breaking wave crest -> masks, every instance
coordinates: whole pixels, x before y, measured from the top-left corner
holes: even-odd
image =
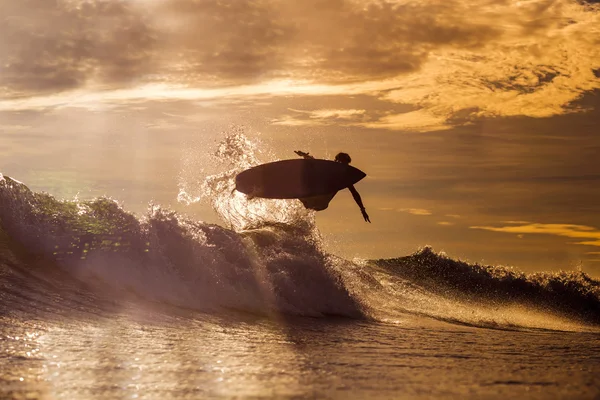
[[[600,325],[600,282],[581,271],[571,271],[524,273],[505,266],[488,266],[455,260],[434,252],[431,248],[426,247],[411,255],[404,257],[371,261],[371,266],[383,271],[401,286],[401,282],[416,287],[425,292],[441,296],[442,300],[432,298],[424,304],[429,304],[429,310],[423,310],[422,304],[416,312],[424,311],[439,318],[476,325],[495,326],[544,325],[540,320],[552,316],[558,319],[566,319],[584,324]]]
[[[0,182],[0,200],[5,206],[0,215],[4,237],[3,266],[12,259],[11,265],[22,270],[30,269],[25,260],[34,260],[37,268],[57,267],[85,285],[85,290],[108,291],[111,296],[120,292],[190,308],[206,310],[222,307],[266,313],[279,312],[316,316],[331,314],[361,317],[360,308],[340,283],[335,271],[327,268],[327,257],[306,231],[286,225],[267,225],[246,233],[238,233],[220,226],[186,219],[174,212],[153,205],[141,220],[123,210],[115,201],[103,198],[90,201],[58,201],[48,194],[32,193],[25,185],[4,176]],[[17,259],[25,251],[26,259]],[[324,293],[320,299],[314,293]],[[14,251],[17,245],[22,251]]]

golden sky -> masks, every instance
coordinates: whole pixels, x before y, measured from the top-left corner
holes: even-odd
[[[600,5],[595,1],[569,0],[397,0],[252,0],[0,0],[0,171],[53,194],[91,196],[107,194],[124,201],[126,208],[137,211],[154,199],[210,221],[210,209],[176,204],[178,181],[213,169],[206,155],[232,126],[244,125],[246,134],[260,141],[274,158],[289,158],[297,148],[324,158],[344,149],[369,176],[357,186],[374,223],[366,227],[349,195],[339,197],[316,219],[332,249],[344,255],[368,258],[402,256],[427,243],[451,255],[481,262],[511,264],[527,269],[573,268],[581,263],[589,272],[600,275],[600,137]]]

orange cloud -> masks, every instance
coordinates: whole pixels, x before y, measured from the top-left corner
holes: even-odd
[[[553,224],[532,223],[524,225],[499,227],[485,226],[471,226],[472,229],[479,229],[497,232],[513,233],[520,234],[546,234],[581,239],[594,239],[575,243],[576,244],[595,246],[600,246],[600,230],[591,226],[568,224]]]
[[[18,1],[0,0],[4,20],[0,27],[0,37],[10,38],[10,45],[0,46],[0,91],[0,109],[54,106],[67,103],[121,102],[133,99],[194,99],[292,95],[368,94],[389,102],[411,105],[415,112],[379,114],[367,120],[354,119],[358,114],[312,114],[305,120],[285,115],[273,122],[282,125],[307,125],[347,119],[368,128],[422,132],[444,129],[482,117],[507,116],[544,117],[577,111],[569,105],[585,92],[600,88],[600,82],[594,72],[600,69],[600,5],[568,0],[546,0],[486,2],[471,0],[396,0],[352,0],[288,2],[283,0],[129,1],[124,0],[54,1],[38,0]]]
[[[403,130],[421,132],[433,131],[450,129],[452,126],[446,123],[446,118],[434,115],[426,110],[419,110],[398,114],[391,114],[374,121],[366,122],[357,124],[357,125],[369,128],[376,128],[392,130]]]
[[[593,246],[597,246],[600,247],[600,240],[596,240],[592,241],[586,241],[575,243],[577,244]]]
[[[415,215],[425,216],[433,214],[431,212],[425,209],[407,208],[403,208],[398,210],[398,211],[405,212]]]
[[[306,110],[288,109],[302,116],[285,115],[270,122],[274,125],[301,126],[314,126],[338,124],[341,125],[347,125],[349,121],[356,120],[362,117],[367,111],[363,109],[323,109],[307,111]]]

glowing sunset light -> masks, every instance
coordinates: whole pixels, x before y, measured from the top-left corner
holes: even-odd
[[[53,174],[33,171],[42,168],[72,180],[62,188],[75,188],[83,173],[91,194],[117,190],[109,184],[93,183],[103,171],[130,171],[129,179],[150,190],[158,173],[165,182],[178,181],[190,191],[201,177],[217,168],[209,154],[228,130],[242,129],[267,143],[261,160],[294,157],[293,150],[303,150],[326,159],[345,149],[368,176],[365,185],[376,210],[401,210],[382,222],[410,248],[439,240],[450,250],[455,245],[475,258],[496,252],[488,247],[466,249],[456,232],[461,229],[465,243],[484,236],[505,243],[498,231],[522,236],[522,240],[563,241],[553,260],[566,260],[597,244],[595,211],[598,195],[597,131],[600,82],[600,6],[596,2],[565,0],[486,2],[463,0],[450,2],[401,0],[395,1],[245,1],[123,0],[4,2],[0,37],[11,39],[0,45],[0,129],[4,172],[58,190],[45,177]],[[368,232],[371,256],[391,256],[379,231]],[[141,205],[155,195],[125,190]],[[328,210],[322,227],[340,233]],[[423,218],[425,211],[452,219],[453,223]],[[561,225],[546,223],[503,223],[507,220],[567,222]],[[519,263],[520,258],[506,248],[507,262]],[[69,165],[69,172],[60,171],[58,159]],[[177,201],[163,192],[163,202]],[[191,199],[201,199],[200,193],[187,193]],[[403,230],[407,223],[423,229]],[[43,148],[57,156],[42,156]],[[544,263],[527,259],[527,265]],[[575,227],[592,226],[588,232]]]
[[[335,398],[344,399],[600,399],[600,0],[0,0],[0,399],[92,399]]]

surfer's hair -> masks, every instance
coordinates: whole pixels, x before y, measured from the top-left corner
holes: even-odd
[[[350,162],[351,164],[351,158],[347,153],[339,152],[335,157],[335,161],[349,164]]]

